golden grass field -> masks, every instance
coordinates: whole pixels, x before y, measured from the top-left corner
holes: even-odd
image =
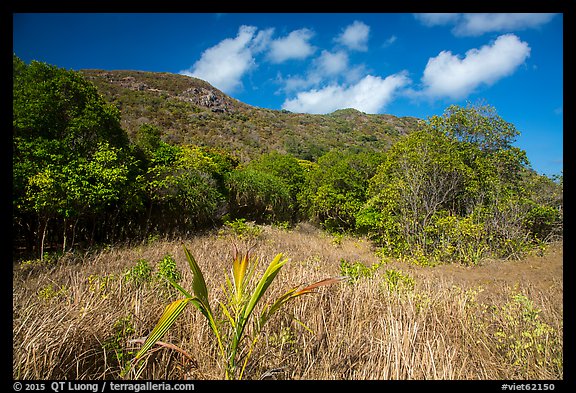
[[[272,318],[258,340],[244,374],[244,379],[367,380],[514,380],[563,379],[563,255],[561,242],[549,245],[542,255],[531,255],[522,260],[486,260],[473,267],[455,265],[421,266],[399,261],[389,261],[372,270],[372,276],[319,288],[317,292],[294,300]],[[367,267],[382,262],[371,243],[365,239],[352,237],[335,238],[308,224],[302,224],[291,230],[263,226],[260,234],[248,240],[223,231],[198,234],[189,238],[151,240],[145,244],[117,246],[82,254],[67,255],[54,262],[24,262],[13,265],[13,379],[64,379],[87,380],[134,378],[134,372],[120,374],[159,319],[165,306],[178,297],[177,293],[158,280],[140,284],[123,278],[126,271],[144,258],[153,266],[168,253],[173,256],[183,277],[180,283],[184,288],[191,288],[191,276],[182,246],[186,244],[204,273],[213,310],[218,310],[217,301],[224,301],[225,276],[230,270],[234,242],[242,250],[255,243],[253,254],[260,257],[262,270],[281,251],[289,260],[262,299],[273,298],[295,286],[341,275],[340,261],[360,262]],[[185,352],[159,345],[147,359],[141,379],[222,379],[225,372],[205,318],[191,305],[162,340]],[[392,282],[394,275],[404,279]]]

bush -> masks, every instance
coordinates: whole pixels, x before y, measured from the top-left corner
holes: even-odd
[[[458,216],[452,215],[445,211],[442,211],[435,215],[425,230],[430,249],[429,253],[434,255],[437,260],[448,262],[455,262],[462,263],[466,265],[476,265],[482,257],[486,246],[484,241],[485,235],[483,223],[475,223],[472,216],[462,218]]]
[[[182,279],[182,275],[178,269],[176,263],[174,259],[170,254],[166,254],[157,264],[157,270],[156,275],[157,279],[178,282]]]
[[[411,292],[414,288],[415,282],[413,278],[408,275],[396,270],[392,269],[385,270],[385,279],[383,285],[387,288],[389,292],[398,292],[396,293],[405,292]]]
[[[334,150],[320,157],[317,165],[307,174],[305,183],[299,196],[301,204],[309,217],[321,223],[328,231],[335,232],[353,230],[356,226],[356,216],[367,199],[368,181],[374,174],[382,158],[381,154],[368,151],[348,151]]]
[[[229,194],[229,201],[230,215],[236,218],[240,217],[261,223],[265,222],[284,221],[290,217],[291,197],[289,191],[289,186],[280,178],[271,174],[252,169],[238,169],[229,173],[226,179],[226,183]]]
[[[153,270],[149,263],[146,259],[141,259],[137,261],[136,265],[131,268],[125,273],[124,277],[127,282],[131,282],[137,285],[142,285],[148,283],[152,281],[152,272]]]
[[[375,271],[381,266],[378,264],[374,264],[370,267],[368,267],[361,262],[356,262],[352,263],[344,259],[341,259],[340,264],[340,275],[348,278],[348,282],[352,284],[355,283],[362,278],[372,278]]]

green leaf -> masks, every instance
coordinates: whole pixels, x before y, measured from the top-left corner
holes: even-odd
[[[273,281],[280,269],[288,260],[286,259],[282,260],[283,254],[279,253],[275,257],[266,270],[257,285],[249,301],[246,305],[243,311],[243,319],[247,320],[252,312],[255,306],[259,300]]]
[[[155,343],[161,339],[174,323],[175,321],[185,308],[189,301],[193,300],[193,298],[183,298],[173,302],[166,307],[160,319],[152,331],[147,338],[144,344],[140,350],[136,355],[134,359],[137,360],[141,358],[149,349],[153,347]]]
[[[183,246],[184,250],[186,256],[193,274],[193,281],[192,286],[194,294],[204,303],[208,306],[208,290],[202,273],[197,263],[192,255],[185,246]]]

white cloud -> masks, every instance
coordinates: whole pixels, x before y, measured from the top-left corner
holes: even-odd
[[[314,53],[315,49],[308,41],[315,35],[312,30],[304,28],[298,30],[292,31],[288,36],[270,41],[270,50],[267,57],[274,63],[281,63],[290,59],[303,59]]]
[[[431,97],[439,97],[443,96],[456,99],[465,97],[482,84],[491,85],[500,79],[512,74],[530,55],[530,48],[527,43],[522,41],[516,36],[512,34],[507,34],[498,37],[491,45],[486,45],[478,49],[471,49],[467,51],[464,57],[454,55],[449,51],[442,51],[438,56],[429,59],[422,78],[424,89],[419,94]]]
[[[312,75],[308,74],[306,77],[300,76],[295,76],[289,75],[286,79],[280,74],[278,75],[277,82],[284,85],[276,92],[276,94],[285,93],[291,93],[300,90],[309,88],[321,82],[322,81],[318,79],[314,79]]]
[[[298,93],[295,98],[286,100],[281,108],[295,112],[321,114],[330,113],[338,109],[347,108],[353,108],[368,113],[377,113],[383,109],[392,99],[396,91],[411,82],[404,71],[387,77],[383,79],[377,76],[367,75],[355,84],[351,85],[342,85],[332,84],[321,89],[314,89],[307,91]]]
[[[460,18],[460,14],[456,13],[419,13],[414,15],[421,23],[427,26],[432,26],[443,25],[455,22]]]
[[[462,36],[478,36],[488,32],[496,32],[517,31],[531,28],[535,28],[547,23],[553,18],[555,14],[547,13],[474,13],[470,14],[463,14],[459,23],[453,29],[454,34]]]
[[[387,47],[391,45],[395,42],[397,41],[397,36],[393,35],[386,39],[383,45],[383,47]]]
[[[242,86],[241,77],[256,66],[253,55],[264,50],[267,46],[273,31],[272,29],[263,30],[256,33],[257,28],[253,26],[246,26],[244,25],[239,28],[236,38],[227,38],[214,46],[205,50],[202,54],[200,59],[194,63],[190,69],[181,71],[181,74],[194,77],[205,80],[217,88],[227,93],[233,92]]]
[[[315,62],[317,72],[328,76],[342,74],[348,67],[348,55],[343,51],[331,52],[323,50],[319,58]]]
[[[351,25],[347,26],[343,32],[334,40],[339,43],[344,45],[350,49],[360,51],[368,51],[367,42],[369,37],[370,27],[362,22],[358,21],[354,21]]]
[[[250,45],[250,49],[252,53],[258,53],[262,52],[267,49],[270,44],[271,40],[274,31],[273,27],[265,30],[260,30],[256,36],[252,41]]]
[[[348,54],[343,51],[331,52],[324,49],[319,56],[313,60],[305,76],[298,75],[289,77],[285,79],[280,76],[277,80],[284,85],[281,90],[288,93],[317,86],[323,82],[341,77],[345,77],[354,71],[348,69]]]
[[[426,26],[436,26],[441,25],[454,24],[453,33],[458,36],[477,36],[491,32],[509,32],[538,27],[549,22],[556,15],[552,13],[420,13],[413,16]]]

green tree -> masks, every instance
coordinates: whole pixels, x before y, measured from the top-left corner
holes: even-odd
[[[104,163],[106,152],[120,156],[114,163],[121,162],[128,147],[128,137],[120,126],[118,109],[104,101],[92,84],[88,82],[78,73],[35,61],[27,65],[13,55],[13,198],[15,234],[29,239],[28,248],[36,248],[43,255],[44,241],[51,231],[53,239],[64,242],[70,218],[77,219],[81,212],[96,211],[104,204],[112,204],[109,198],[95,200],[89,186],[107,188],[111,183],[97,183],[103,180],[99,171],[104,167],[95,167],[90,178],[88,173],[82,174],[82,169]],[[126,182],[122,179],[113,186],[118,187]],[[119,196],[118,189],[110,195]],[[68,188],[74,185],[76,189],[72,191]]]
[[[156,126],[146,123],[141,125],[138,129],[136,133],[135,143],[140,149],[146,158],[150,158],[156,150],[158,150],[162,141],[161,138],[161,130]]]
[[[65,193],[66,209],[60,212],[63,217],[63,251],[66,247],[69,221],[73,219],[72,234],[74,242],[78,221],[83,218],[86,222],[90,222],[93,230],[90,235],[90,241],[94,241],[94,234],[97,224],[109,226],[105,230],[109,239],[113,238],[116,227],[119,223],[117,218],[121,211],[125,210],[130,214],[134,215],[141,204],[141,196],[137,194],[137,186],[132,175],[132,168],[135,164],[132,156],[128,155],[121,149],[112,147],[106,142],[102,142],[97,145],[97,149],[89,159],[79,158],[70,162],[70,164],[62,168],[65,178],[63,182]]]
[[[527,174],[531,173],[525,152],[512,145],[518,132],[514,126],[499,117],[494,108],[484,105],[469,105],[465,108],[450,106],[442,116],[433,116],[420,124],[420,129],[398,142],[387,152],[386,159],[370,182],[370,198],[357,216],[357,227],[374,235],[389,254],[396,255],[421,255],[437,258],[475,261],[486,252],[505,257],[520,255],[534,238],[549,232],[557,219],[551,210],[536,203],[528,190]]]
[[[427,228],[435,214],[442,210],[452,211],[456,207],[458,194],[464,189],[469,173],[468,168],[464,165],[461,152],[454,140],[440,131],[424,129],[413,133],[390,148],[383,163],[379,166],[375,175],[370,181],[369,192],[372,197],[361,214],[358,226],[376,225],[382,241],[390,248],[404,252],[408,250],[426,250],[430,241],[427,237]]]
[[[290,207],[292,202],[288,184],[282,179],[272,174],[249,168],[237,168],[229,173],[226,178],[226,183],[229,194],[229,206],[231,217],[240,217],[259,222],[265,222],[284,221],[290,218]]]
[[[307,175],[305,183],[299,196],[301,202],[310,217],[322,223],[326,229],[337,231],[354,229],[356,215],[367,199],[367,191],[369,179],[375,174],[376,169],[382,160],[382,154],[366,151],[348,151],[332,150],[320,158]]]
[[[276,152],[272,152],[263,155],[247,164],[246,168],[273,175],[285,183],[284,187],[290,196],[290,202],[289,207],[291,219],[295,221],[299,218],[300,210],[298,199],[298,195],[301,190],[305,180],[306,168],[302,161],[289,154],[283,154]]]
[[[216,219],[217,212],[222,209],[225,200],[219,178],[229,169],[226,165],[226,160],[221,158],[217,160],[214,152],[207,154],[202,148],[190,145],[180,146],[172,146],[162,142],[154,154],[147,172],[146,193],[149,199],[148,217],[147,221],[148,226],[153,220],[152,210],[156,208],[156,215],[162,217],[159,226],[168,227],[174,224],[183,228],[197,228],[212,222]]]

